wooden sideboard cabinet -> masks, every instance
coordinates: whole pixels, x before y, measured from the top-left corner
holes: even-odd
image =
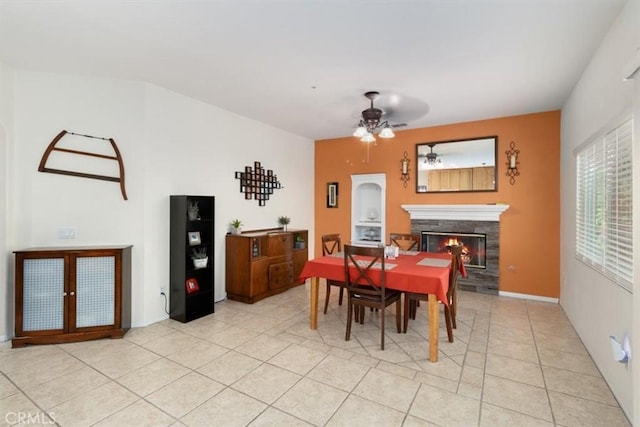
[[[12,341],[12,347],[20,347],[29,344],[44,344],[74,342],[100,338],[122,338],[131,325],[131,246],[109,246],[105,247],[78,247],[32,248],[15,252],[15,337]]]
[[[253,303],[267,297],[281,292],[303,283],[299,278],[302,269],[308,258],[308,230],[296,230],[269,229],[265,230],[246,231],[239,235],[226,234],[226,290],[228,298],[247,303]]]

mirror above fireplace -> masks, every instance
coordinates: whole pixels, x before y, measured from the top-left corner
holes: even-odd
[[[497,136],[491,136],[470,139],[430,142],[416,144],[416,193],[497,191]]]

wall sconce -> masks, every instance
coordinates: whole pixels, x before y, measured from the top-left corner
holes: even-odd
[[[507,159],[506,166],[507,164],[507,170],[506,175],[510,177],[509,181],[511,185],[515,185],[515,177],[520,175],[518,168],[519,163],[518,158],[520,151],[515,148],[515,144],[512,140],[510,143],[510,149],[505,152]]]
[[[400,177],[403,182],[403,185],[406,189],[408,181],[410,179],[409,172],[410,171],[409,167],[410,159],[409,160],[407,151],[404,151],[403,158],[400,160],[401,164],[401,177]]]

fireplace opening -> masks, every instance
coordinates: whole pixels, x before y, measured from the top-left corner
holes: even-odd
[[[438,232],[422,231],[422,251],[440,253],[445,253],[450,252],[451,245],[463,245],[462,256],[463,263],[466,267],[486,269],[486,234],[445,232]]]

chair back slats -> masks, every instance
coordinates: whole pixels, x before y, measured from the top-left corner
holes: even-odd
[[[342,252],[341,235],[339,234],[328,234],[321,236],[322,244],[322,255],[324,256],[333,254],[335,252]]]
[[[392,246],[396,246],[403,250],[420,250],[420,243],[421,237],[419,234],[401,233],[390,233],[390,243]]]
[[[384,300],[386,279],[384,248],[355,246],[344,244],[344,251],[345,281],[347,288],[351,291],[356,292],[363,296]]]
[[[454,291],[457,285],[457,281],[459,274],[462,261],[462,253],[463,245],[456,245],[451,247],[451,253],[452,259],[449,278],[449,288],[447,292],[448,299],[450,303]]]
[[[324,256],[336,254],[342,251],[341,236],[339,233],[321,235],[322,247],[322,255]],[[345,286],[344,282],[335,280],[327,279],[326,282],[326,294],[324,306],[324,313],[327,313],[330,296],[331,288],[333,286],[339,287],[340,290],[338,304],[342,305],[344,290]]]

